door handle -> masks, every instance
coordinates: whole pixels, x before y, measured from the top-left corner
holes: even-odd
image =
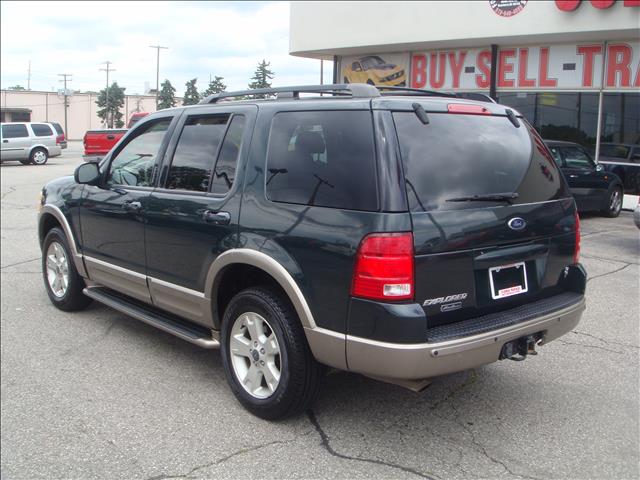
[[[133,213],[139,213],[142,209],[142,205],[140,202],[136,201],[126,201],[128,202],[124,202],[122,206],[125,211]]]
[[[9,143],[9,142],[6,138],[5,140],[4,138],[3,143]]]
[[[222,211],[218,212],[215,212],[211,210],[205,210],[202,215],[202,218],[208,223],[215,225],[228,225],[230,222],[230,213]]]
[[[112,134],[108,135],[107,136],[106,138],[110,140],[114,139],[115,138],[114,135],[110,135]]]

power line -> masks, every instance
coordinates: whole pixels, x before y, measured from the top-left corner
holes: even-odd
[[[65,126],[64,131],[68,133],[67,114],[68,107],[67,96],[68,91],[67,88],[67,78],[72,76],[72,74],[68,74],[64,73],[62,74],[58,74],[58,76],[62,76],[64,78],[58,81],[64,82],[64,120]]]
[[[168,49],[168,47],[160,46],[161,45],[157,45],[155,46],[150,46],[150,48],[155,48],[157,51],[157,58],[156,85],[155,100],[156,106],[156,110],[158,109],[158,105],[159,83],[159,57],[160,49]]]

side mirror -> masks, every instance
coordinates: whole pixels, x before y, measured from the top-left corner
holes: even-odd
[[[602,164],[597,164],[596,167],[596,171],[600,172],[604,170],[604,168]]]
[[[74,178],[76,183],[81,184],[95,185],[100,177],[99,167],[97,163],[83,163],[77,167],[74,173]]]

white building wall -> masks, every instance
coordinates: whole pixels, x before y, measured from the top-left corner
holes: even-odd
[[[55,92],[25,91],[2,90],[0,107],[28,108],[32,111],[31,116],[31,121],[56,122],[64,127],[64,99]],[[68,97],[69,105],[67,113],[68,130],[65,135],[71,140],[81,140],[87,130],[102,127],[102,121],[97,115],[97,94],[78,93]],[[127,95],[122,110],[125,125],[132,113],[136,111],[138,100],[140,103],[140,111],[155,112],[155,96],[143,95]],[[182,98],[176,98],[176,104],[181,106]]]

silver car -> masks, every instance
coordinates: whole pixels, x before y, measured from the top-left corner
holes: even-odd
[[[24,122],[0,123],[0,142],[1,148],[0,161],[4,162],[12,160],[20,161],[21,163],[26,165],[32,163],[36,165],[44,165],[47,161],[49,157],[54,157],[61,154],[61,148],[58,135],[54,127],[48,123]]]

